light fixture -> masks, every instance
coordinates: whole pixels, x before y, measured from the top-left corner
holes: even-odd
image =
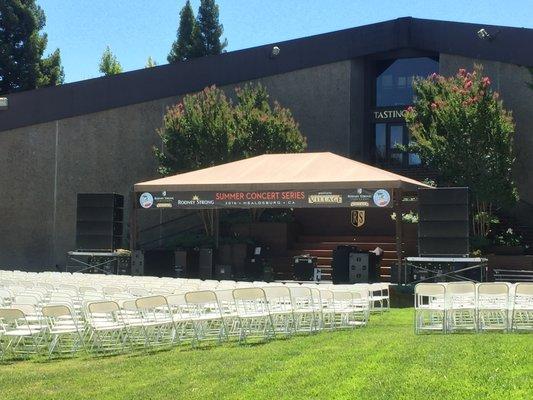
[[[0,97],[0,110],[7,110],[8,108],[8,99],[3,97]]]
[[[491,36],[484,28],[481,28],[481,29],[477,31],[477,36],[481,39],[488,40],[492,37]]]
[[[278,56],[280,52],[280,48],[277,46],[273,46],[271,50],[270,57],[271,58],[276,58]]]
[[[499,30],[490,34],[485,28],[482,28],[478,30],[477,33],[478,38],[484,40],[489,41],[493,41],[498,35],[501,31]]]

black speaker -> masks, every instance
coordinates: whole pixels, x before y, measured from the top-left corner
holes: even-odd
[[[199,253],[199,275],[200,279],[212,279],[213,273],[213,250],[209,248],[200,248]]]
[[[376,254],[372,252],[351,252],[349,255],[349,283],[368,283],[379,282],[379,276],[377,258]]]
[[[314,271],[317,266],[317,257],[305,256],[297,256],[293,258],[293,265],[294,279],[300,281],[312,281],[314,277]]]
[[[418,193],[419,208],[418,241],[419,255],[423,257],[464,257],[469,255],[469,199],[468,188],[435,188],[433,189],[420,189]]]
[[[332,280],[334,284],[347,283],[349,282],[349,259],[350,253],[354,253],[358,252],[357,247],[353,246],[341,245],[336,248],[333,252],[332,265]]]
[[[124,196],[113,193],[79,193],[77,199],[76,246],[78,250],[95,251],[112,251],[122,246]]]

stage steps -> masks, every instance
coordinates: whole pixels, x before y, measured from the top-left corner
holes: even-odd
[[[324,280],[331,280],[331,270],[333,251],[340,245],[353,245],[364,251],[373,250],[378,246],[385,251],[381,263],[381,277],[383,281],[389,281],[391,266],[397,262],[396,249],[396,240],[394,236],[309,236],[299,236],[289,253],[292,256],[307,254],[317,257],[317,262],[322,271],[322,276]]]

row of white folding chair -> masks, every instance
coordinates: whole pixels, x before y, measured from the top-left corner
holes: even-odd
[[[509,285],[505,283],[481,283],[477,285],[467,282],[458,282],[445,284],[439,283],[433,284],[429,283],[419,284],[415,287],[415,330],[418,332],[422,330],[452,331],[463,330],[533,330],[533,283],[518,283],[515,287],[515,294],[510,304]]]

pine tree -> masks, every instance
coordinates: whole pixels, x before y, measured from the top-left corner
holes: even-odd
[[[173,44],[167,59],[169,63],[180,61],[184,61],[192,58],[193,38],[193,33],[195,30],[196,23],[193,11],[189,0],[188,0],[180,12],[180,21],[176,39]]]
[[[64,71],[61,65],[61,61],[60,50],[56,49],[53,53],[46,58],[41,60],[41,73],[38,82],[38,87],[42,87],[55,86],[64,83]]]
[[[50,56],[43,58],[43,53],[47,44],[47,35],[38,33],[44,28],[46,21],[44,11],[32,0],[1,0],[0,5],[0,94],[16,91],[33,89],[37,87],[55,85],[63,83],[64,77],[59,50],[54,51]]]
[[[210,55],[216,55],[221,54],[224,49],[227,45],[227,38],[221,43],[221,38],[223,31],[223,25],[219,23],[219,8],[215,1],[216,0],[201,0],[201,3],[198,12],[197,22],[201,40],[196,42],[195,54]]]
[[[107,46],[101,58],[99,66],[99,71],[106,76],[118,74],[123,72],[122,67],[116,57],[111,51],[109,46]]]
[[[149,68],[157,66],[157,62],[150,56],[149,56],[145,65],[145,68]]]

